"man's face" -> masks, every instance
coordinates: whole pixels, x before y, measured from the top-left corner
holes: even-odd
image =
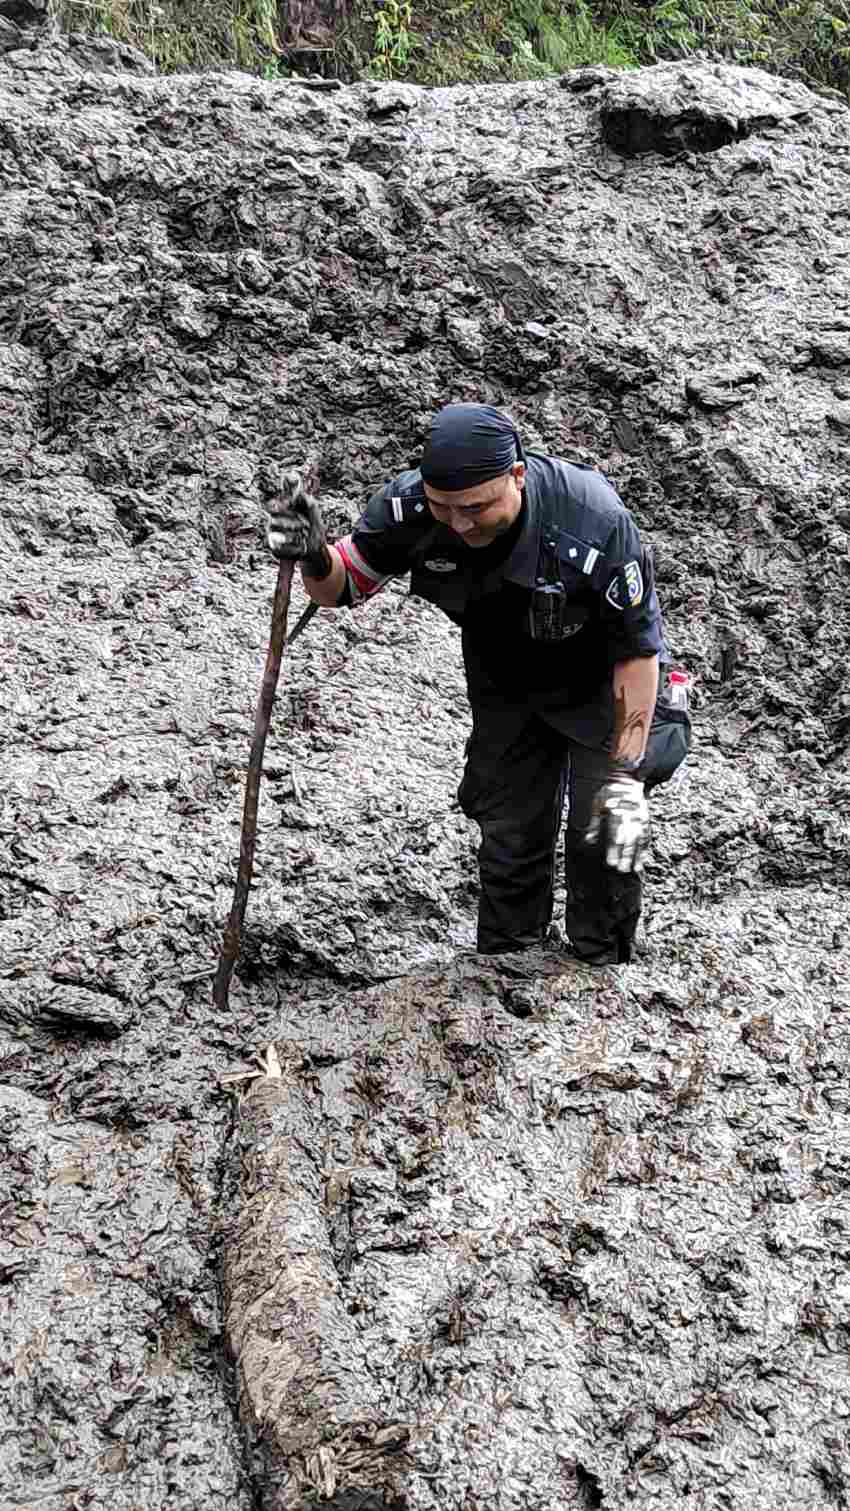
[[[462,539],[463,543],[474,548],[487,546],[512,526],[520,512],[525,478],[525,465],[517,462],[508,473],[472,488],[451,492],[442,492],[425,483],[425,493],[431,513],[438,522],[445,524]]]

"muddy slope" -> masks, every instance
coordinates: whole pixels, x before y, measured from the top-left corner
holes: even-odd
[[[497,90],[317,89],[223,76],[156,80],[106,49],[16,45],[0,57],[0,548],[3,652],[0,976],[3,1398],[0,1469],[5,1504],[24,1507],[483,1507],[658,1506],[828,1508],[849,1504],[847,939],[850,340],[850,114],[836,102],[762,75],[695,64],[622,77],[600,70]],[[471,959],[475,838],[453,805],[467,723],[455,633],[399,585],[358,617],[320,616],[289,660],[269,748],[247,954],[226,1019],[211,1008],[209,985],[236,862],[241,787],[274,581],[257,529],[274,463],[308,464],[339,528],[375,482],[416,455],[428,414],[440,401],[481,395],[514,408],[527,441],[605,467],[655,543],[672,644],[698,681],[699,742],[683,787],[657,801],[647,955],[635,967],[593,975],[544,956],[532,969]]]

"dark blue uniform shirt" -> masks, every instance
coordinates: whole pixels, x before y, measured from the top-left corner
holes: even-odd
[[[522,511],[513,528],[489,547],[471,548],[430,514],[418,470],[402,474],[374,495],[349,537],[337,544],[349,571],[344,601],[351,603],[377,590],[389,577],[411,573],[411,593],[433,602],[461,626],[471,698],[478,684],[493,684],[508,696],[551,695],[560,704],[581,704],[608,680],[616,662],[659,654],[665,649],[651,558],[631,517],[611,485],[599,472],[538,453],[529,453]],[[542,581],[564,584],[563,638],[549,642],[532,637],[529,613],[535,589]]]

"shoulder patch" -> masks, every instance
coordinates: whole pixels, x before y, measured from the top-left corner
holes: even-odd
[[[644,585],[640,564],[635,560],[627,563],[624,570],[625,583],[627,592],[629,605],[636,608],[642,601],[644,593]]]
[[[636,560],[631,560],[619,569],[612,579],[605,594],[606,601],[618,611],[624,611],[626,607],[637,608],[644,599],[644,584],[640,563]]]

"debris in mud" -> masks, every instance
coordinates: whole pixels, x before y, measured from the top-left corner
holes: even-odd
[[[559,82],[445,90],[269,84],[242,75],[159,79],[107,40],[13,38],[0,27],[0,540],[4,755],[0,842],[0,1337],[5,1380],[0,1475],[13,1505],[161,1508],[403,1504],[410,1511],[751,1504],[828,1511],[847,1500],[848,860],[848,253],[850,113],[796,84],[715,64],[579,70]],[[241,795],[274,584],[259,525],[271,467],[311,471],[333,529],[342,531],[374,485],[415,459],[432,409],[454,397],[510,407],[526,442],[605,469],[653,543],[671,647],[694,678],[699,737],[682,788],[654,799],[647,948],[634,967],[593,973],[548,950],[532,961],[472,958],[476,840],[454,803],[468,723],[456,631],[394,584],[361,615],[319,614],[291,651],[269,741],[245,951],[228,1015],[209,996],[236,869]]]

